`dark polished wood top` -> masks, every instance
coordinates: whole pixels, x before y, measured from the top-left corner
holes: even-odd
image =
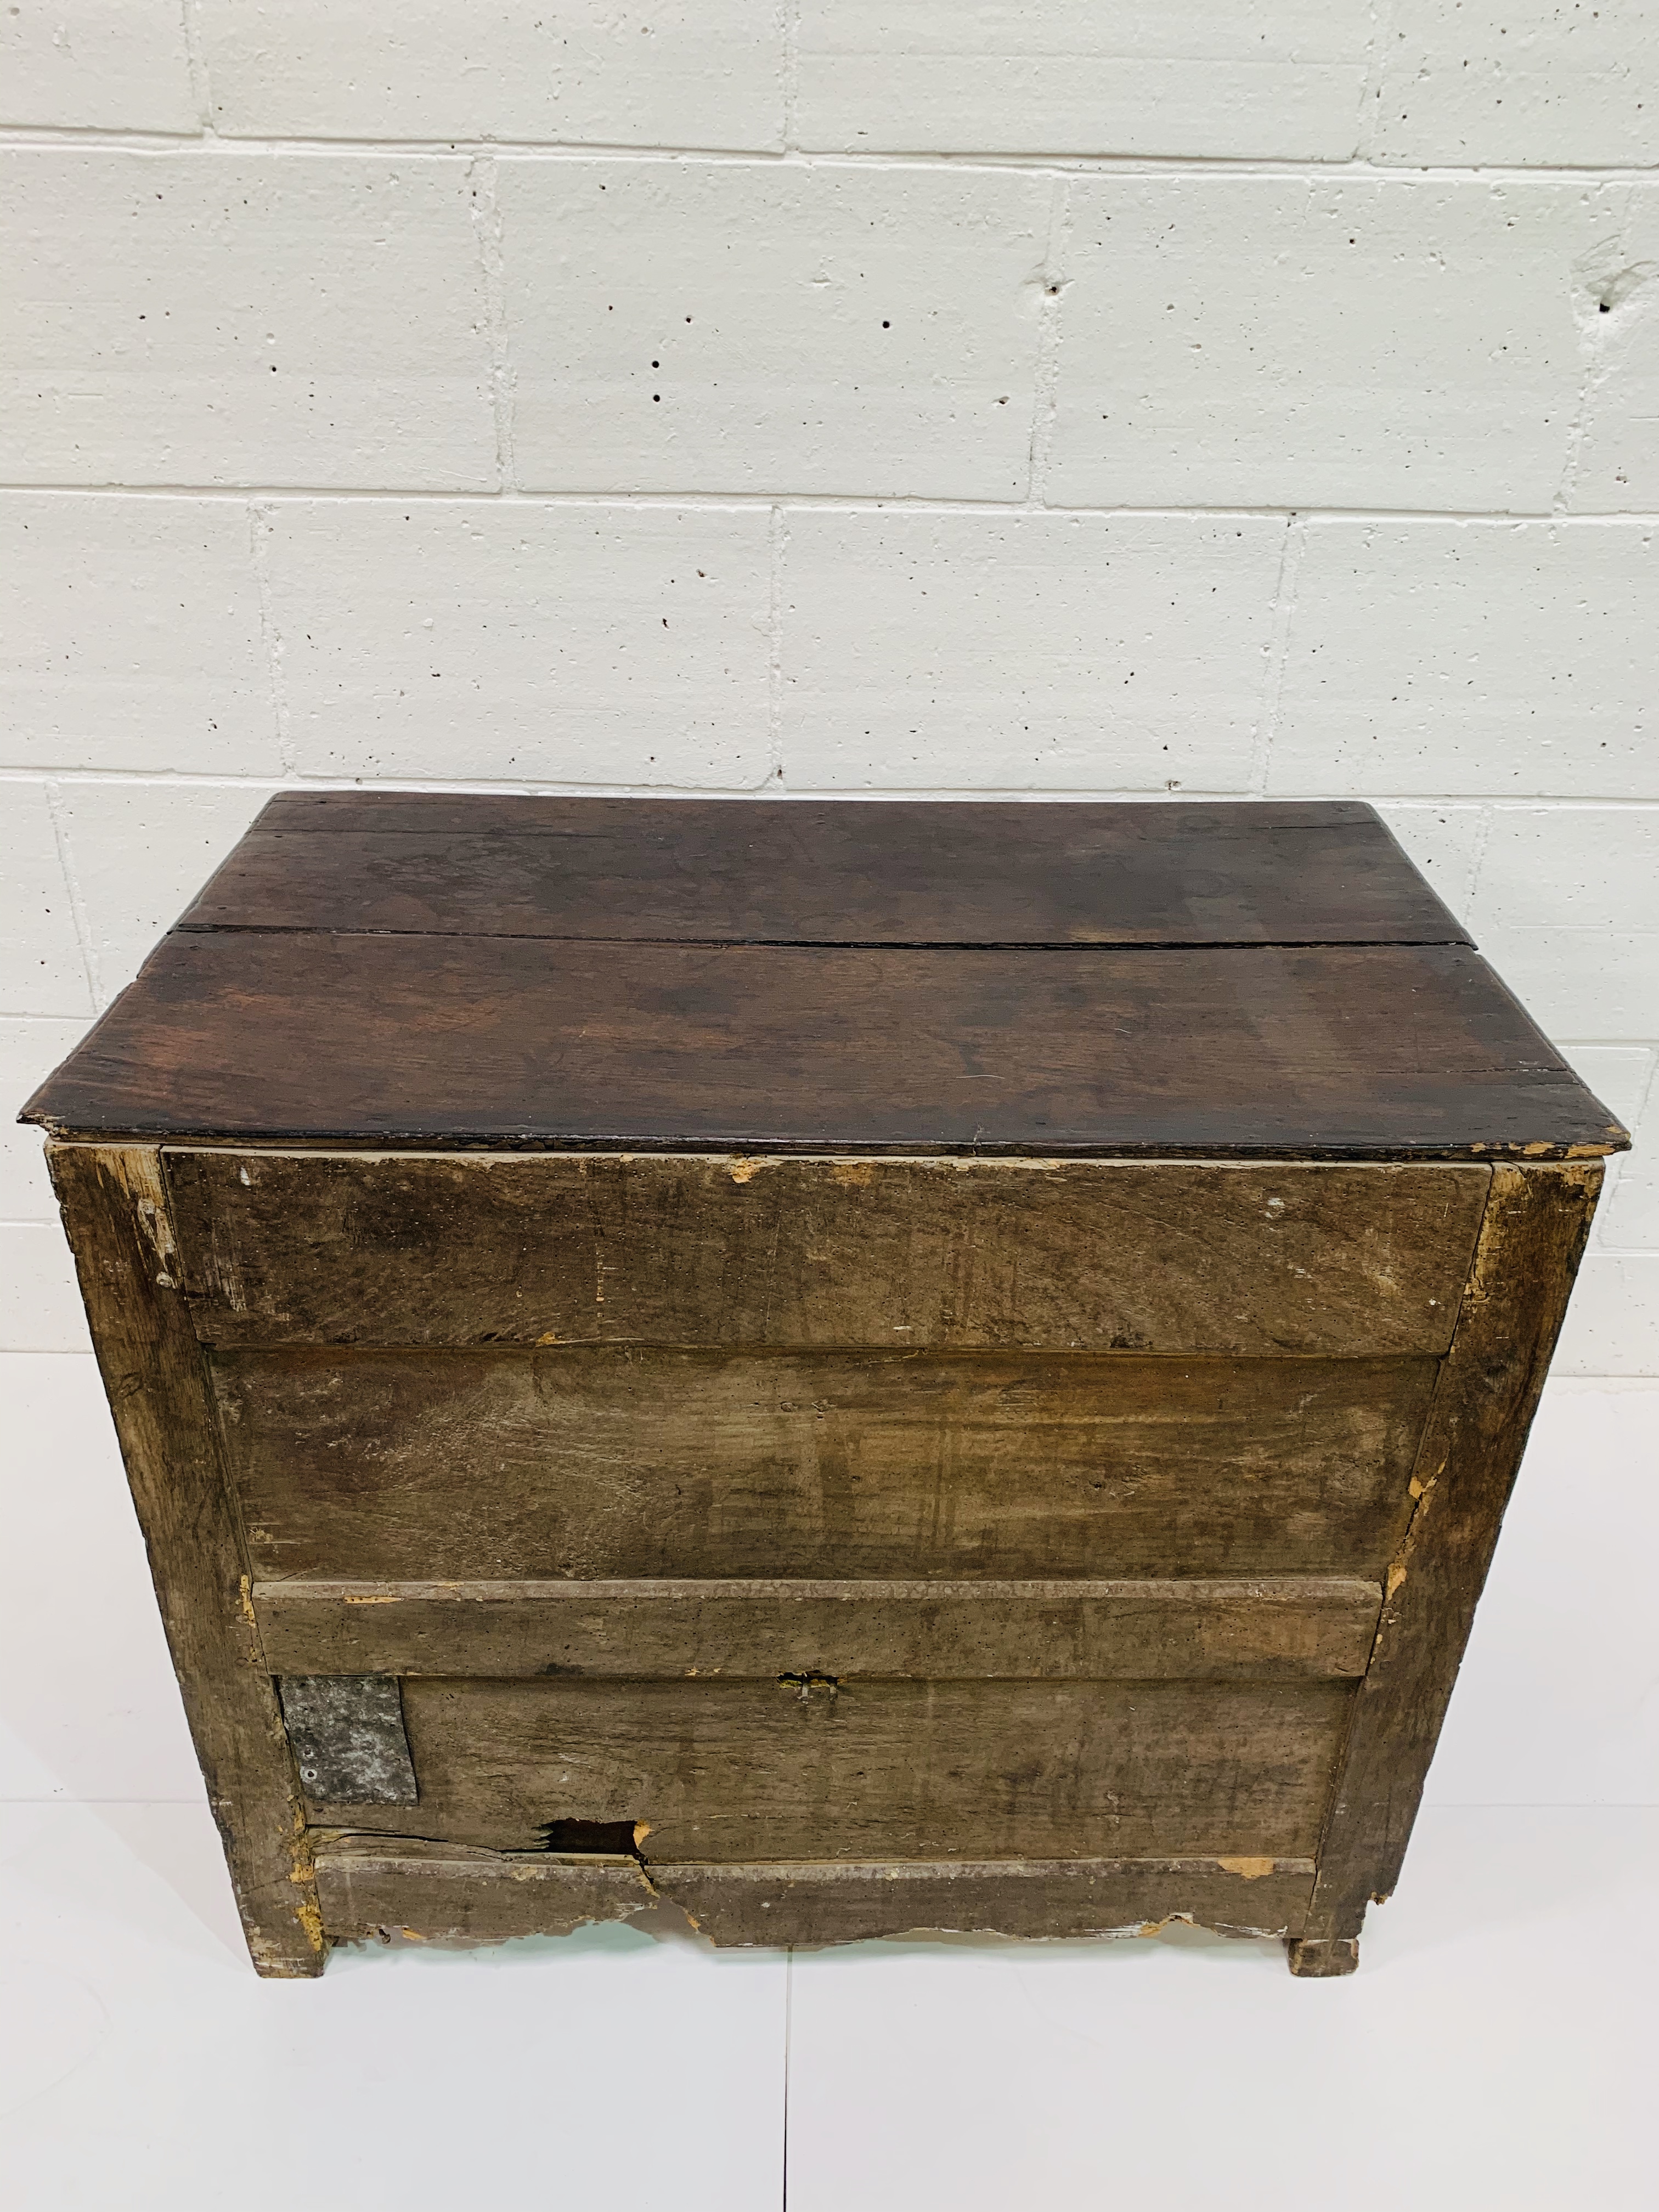
[[[120,999],[25,1110],[58,1133],[350,1144],[1109,1154],[1537,1156],[1618,1148],[1627,1139],[1479,957],[1368,806],[1346,804],[1124,805],[592,800],[378,793],[286,793],[273,802]]]
[[[1369,807],[1354,804],[1145,805],[592,799],[376,793],[285,793],[274,800],[183,919],[183,927],[289,928],[676,942],[926,946],[1470,942]]]

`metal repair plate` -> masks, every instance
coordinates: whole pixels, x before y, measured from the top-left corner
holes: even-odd
[[[280,1676],[279,1691],[284,1717],[307,1796],[313,1801],[332,1805],[414,1803],[419,1799],[404,1721],[398,1678],[386,1674]]]

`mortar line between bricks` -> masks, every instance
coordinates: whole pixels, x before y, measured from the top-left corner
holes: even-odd
[[[468,161],[466,174],[471,192],[472,228],[477,246],[483,295],[490,401],[496,457],[496,496],[512,496],[517,490],[514,380],[508,338],[501,217],[494,158],[483,154]]]
[[[1595,280],[1574,269],[1574,319],[1578,327],[1581,357],[1581,374],[1556,494],[1552,502],[1551,516],[1565,518],[1571,510],[1595,403],[1609,374],[1613,331],[1602,324],[1601,308],[1608,304],[1607,294],[1596,295]],[[1622,189],[1625,196],[1619,215],[1613,253],[1616,276],[1625,266],[1630,227],[1637,200],[1634,187],[1607,185],[1597,189],[1598,201],[1608,192]],[[1580,289],[1589,292],[1596,310],[1593,314],[1578,305]]]
[[[1041,511],[1046,505],[1047,487],[1058,407],[1060,369],[1060,323],[1066,249],[1069,235],[1070,187],[1067,179],[1056,177],[1051,189],[1048,222],[1040,277],[1042,287],[1033,363],[1031,415],[1028,450],[1026,507]]]
[[[722,148],[708,146],[474,138],[341,138],[275,135],[232,135],[205,129],[191,132],[9,125],[0,128],[0,146],[197,153],[207,158],[288,154],[364,159],[418,158],[458,161],[495,154],[525,160],[705,163],[772,167],[805,166],[854,169],[1041,172],[1088,175],[1224,175],[1242,177],[1359,178],[1376,181],[1519,182],[1528,179],[1651,181],[1659,177],[1659,163],[1463,163],[1254,156],[1107,155],[1058,152],[996,153],[976,149],[958,150]]]
[[[1489,805],[1484,811],[1476,829],[1474,849],[1470,858],[1465,896],[1468,909],[1473,911],[1479,891],[1481,876],[1492,830],[1495,810]]]
[[[1374,159],[1381,101],[1388,74],[1388,48],[1395,11],[1394,0],[1371,0],[1364,68],[1361,83],[1357,121],[1355,161],[1370,164]]]
[[[44,789],[61,872],[70,900],[71,917],[82,963],[84,976],[95,1014],[101,1014],[107,1003],[101,987],[100,969],[94,937],[77,878],[67,824],[63,817],[61,800],[56,779],[46,780]]]
[[[191,97],[198,116],[200,137],[210,141],[217,137],[213,112],[210,77],[207,59],[199,38],[195,10],[195,0],[178,0]]]
[[[1270,772],[1272,748],[1277,731],[1304,537],[1299,518],[1293,514],[1286,521],[1272,609],[1267,659],[1252,747],[1249,787],[1253,797],[1260,798],[1265,795]]]
[[[252,498],[247,503],[250,558],[255,584],[261,645],[264,652],[270,700],[280,770],[284,780],[292,780],[297,773],[297,756],[291,732],[291,721],[283,670],[283,643],[276,611],[270,557],[270,517],[260,501]]]
[[[799,41],[801,0],[776,0],[782,40],[782,60],[781,86],[782,152],[786,158],[793,158],[798,153],[798,125],[799,88]]]
[[[767,784],[784,782],[782,721],[784,664],[782,600],[784,558],[787,544],[787,516],[781,507],[775,506],[770,511],[768,536],[769,565],[768,761]]]
[[[757,491],[497,490],[487,484],[462,489],[313,485],[222,485],[178,483],[144,484],[0,482],[0,500],[15,496],[326,503],[521,505],[712,513],[801,509],[851,513],[963,514],[1015,519],[1038,512],[1054,520],[1297,520],[1310,526],[1329,522],[1484,525],[1504,528],[1535,525],[1579,529],[1659,527],[1659,510],[1598,510],[1559,514],[1548,510],[1336,507],[1303,502],[1283,506],[1046,504],[1036,510],[1026,499],[977,499],[935,495]]]

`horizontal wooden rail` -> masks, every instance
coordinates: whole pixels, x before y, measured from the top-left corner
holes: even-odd
[[[628,1920],[662,1903],[679,1906],[716,1945],[811,1944],[928,1930],[979,1930],[1043,1936],[1152,1934],[1167,1919],[1182,1918],[1231,1933],[1293,1936],[1301,1929],[1314,1877],[1313,1862],[1300,1858],[837,1863],[691,1863],[488,1852],[387,1837],[319,1838],[315,1868],[328,1935],[341,1941],[409,1936],[465,1944],[566,1932],[588,1921]]]
[[[778,1677],[1218,1679],[1358,1678],[1364,1672],[1382,1599],[1378,1584],[1345,1576],[1283,1576],[1233,1579],[977,1582],[757,1580],[372,1582],[313,1579],[256,1583],[252,1598],[271,1670],[296,1674],[371,1673],[438,1676]]]

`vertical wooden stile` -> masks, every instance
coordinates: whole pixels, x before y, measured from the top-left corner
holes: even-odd
[[[1430,1412],[1412,1483],[1417,1507],[1401,1550],[1390,1565],[1370,1665],[1358,1689],[1319,1854],[1317,1881],[1304,1937],[1290,1946],[1292,1971],[1318,1977],[1352,1972],[1366,1905],[1392,1893],[1600,1192],[1603,1172],[1600,1160],[1533,1167],[1497,1164],[1460,1315]]]
[[[203,1352],[192,1328],[181,1285],[159,1150],[149,1147],[56,1145],[48,1156],[139,1520],[170,1650],[252,1955],[261,1974],[294,1978],[320,1973],[326,1952],[296,1772],[253,1615],[246,1562],[216,1443]]]

